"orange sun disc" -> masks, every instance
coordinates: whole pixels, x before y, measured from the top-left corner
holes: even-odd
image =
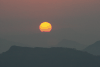
[[[40,24],[39,28],[41,32],[50,32],[52,28],[52,25],[48,22],[44,22]]]

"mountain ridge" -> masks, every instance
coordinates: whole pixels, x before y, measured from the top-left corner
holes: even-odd
[[[82,44],[81,44],[75,41],[64,39],[63,39],[55,46],[58,47],[65,47],[70,48],[74,48],[78,50],[81,50],[85,48],[87,46]]]
[[[1,54],[0,55],[0,66],[3,67],[8,67],[6,66],[11,67],[100,67],[100,63],[99,65],[100,60],[99,60],[100,58],[86,52],[81,51],[74,49],[68,48],[56,47],[46,48],[38,47],[32,48],[28,47],[12,46],[9,50]]]
[[[86,51],[94,55],[100,55],[100,41],[96,41],[94,44],[90,45],[84,49],[82,50],[85,51]]]

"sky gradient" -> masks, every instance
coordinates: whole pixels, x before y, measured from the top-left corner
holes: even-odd
[[[2,35],[22,34],[29,34],[40,33],[39,27],[40,23],[44,22],[45,21],[50,22],[52,25],[52,31],[60,31],[60,33],[62,33],[66,31],[63,29],[70,29],[65,32],[73,33],[72,34],[74,38],[75,35],[77,31],[77,35],[81,33],[82,35],[86,36],[83,39],[84,41],[83,41],[76,37],[76,39],[71,37],[70,37],[67,39],[76,40],[80,42],[80,43],[87,42],[88,40],[85,41],[85,39],[85,38],[89,39],[87,38],[94,38],[87,44],[90,44],[90,42],[95,42],[96,40],[100,40],[100,0],[0,0],[0,33]],[[66,34],[64,34],[67,36],[70,36]],[[73,30],[75,32],[72,32]],[[87,37],[89,34],[89,37]],[[71,32],[69,32],[70,30]],[[87,43],[83,43],[85,44]],[[94,37],[91,37],[92,36]]]

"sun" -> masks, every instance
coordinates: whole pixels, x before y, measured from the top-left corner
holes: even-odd
[[[50,32],[52,28],[52,25],[48,22],[44,22],[40,24],[39,28],[41,32]]]

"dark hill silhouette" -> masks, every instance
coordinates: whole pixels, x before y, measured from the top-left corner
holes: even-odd
[[[85,48],[84,51],[86,51],[94,55],[100,55],[100,41],[98,41],[93,44]]]
[[[23,46],[24,44],[16,42],[11,41],[4,39],[0,38],[0,53],[7,51],[12,45],[18,45]]]
[[[38,47],[34,48],[24,47],[12,46],[8,51],[1,54],[0,55],[0,67],[100,67],[100,57],[94,56],[93,55],[86,52],[79,51],[74,49],[66,48],[57,47],[47,48],[42,48]]]
[[[58,47],[62,47],[73,48],[80,50],[84,49],[86,46],[87,45],[83,45],[74,41],[69,40],[65,39],[63,39],[63,40],[59,42],[56,46]]]

